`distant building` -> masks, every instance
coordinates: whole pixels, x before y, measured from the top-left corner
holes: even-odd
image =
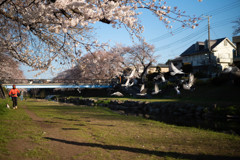
[[[222,39],[210,40],[210,50],[212,51],[209,51],[208,46],[208,39],[204,42],[196,42],[196,43],[192,45],[180,55],[182,58],[182,63],[185,64],[191,64],[193,68],[194,72],[199,72],[197,71],[204,72],[209,72],[208,67],[210,66],[209,64],[218,68],[219,70],[223,70],[223,69],[228,67],[233,64],[233,52],[236,48],[236,46],[227,38],[220,38]]]
[[[168,72],[169,72],[169,66],[164,64],[159,64],[156,66],[150,66],[147,71],[148,74],[155,73],[159,72],[158,71],[158,70],[163,73]]]
[[[155,66],[152,66],[148,67],[147,72],[148,74],[157,73],[160,68],[160,72],[163,73],[169,72],[169,66],[165,64],[159,64]],[[140,74],[142,73],[144,68],[142,67],[138,68],[139,75]],[[125,68],[128,69],[133,70],[134,67],[132,66]]]
[[[169,71],[169,65],[163,64],[158,64],[157,67],[160,67],[162,73],[170,72]]]
[[[236,36],[234,37],[233,38],[233,43],[237,44],[236,45],[236,49],[237,47],[236,51],[233,56],[233,61],[236,66],[240,67],[240,36]]]

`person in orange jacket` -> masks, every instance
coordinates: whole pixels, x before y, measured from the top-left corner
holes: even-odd
[[[10,90],[9,95],[10,96],[12,97],[13,105],[13,109],[17,109],[17,98],[19,94],[20,96],[20,92],[16,87],[16,85],[13,85],[13,88]]]

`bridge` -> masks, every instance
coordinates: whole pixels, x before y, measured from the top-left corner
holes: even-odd
[[[111,85],[110,80],[104,79],[0,79],[0,84],[4,87],[8,88],[8,89],[12,88],[12,85],[15,84],[16,86],[16,88],[26,88],[30,89],[37,88],[109,88],[113,87]]]

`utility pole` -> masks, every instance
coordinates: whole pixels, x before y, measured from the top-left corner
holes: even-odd
[[[208,48],[209,52],[211,52],[210,39],[210,16],[206,16],[208,17]]]
[[[211,55],[212,51],[211,51],[210,36],[210,20],[211,16],[203,16],[207,18],[208,18],[208,55],[209,61],[208,70],[211,75],[212,70],[212,66]]]
[[[211,52],[210,39],[210,20],[211,16],[203,16],[207,18],[208,18],[208,44],[209,58],[209,63],[211,63],[211,54],[210,56]]]

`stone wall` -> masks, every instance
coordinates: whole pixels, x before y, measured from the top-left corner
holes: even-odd
[[[106,103],[93,99],[85,98],[87,99],[73,98],[68,99],[66,98],[60,98],[55,100],[66,103],[70,103],[78,105],[97,106],[103,106],[127,115],[133,115],[142,116],[147,118],[158,119],[158,117],[165,116],[170,116],[174,117],[174,116],[178,117],[180,116],[184,118],[204,119],[219,118],[225,118],[229,115],[219,115],[214,112],[215,105],[211,105],[205,106],[194,104],[189,103],[169,102],[154,102],[132,101],[125,101],[113,100],[108,103]]]

